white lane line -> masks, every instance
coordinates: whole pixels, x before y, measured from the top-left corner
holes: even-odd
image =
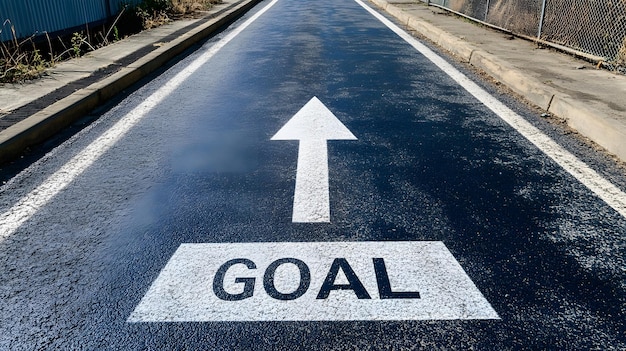
[[[621,215],[626,218],[626,194],[613,184],[539,130],[490,94],[473,82],[466,76],[451,65],[442,58],[409,34],[380,14],[359,0],[354,0],[366,10],[437,66],[473,96],[511,126],[590,190]]]
[[[317,97],[314,97],[304,106],[273,136],[270,140],[299,140],[299,148],[294,197],[292,221],[301,223],[308,222],[330,222],[330,205],[327,140],[353,140],[357,139],[347,128]]]
[[[174,254],[130,316],[127,322],[198,322],[221,321],[337,321],[360,320],[443,320],[500,319],[496,312],[443,243],[438,241],[410,242],[331,242],[287,243],[218,243],[182,244]]]
[[[10,208],[0,215],[0,243],[13,234],[22,224],[28,220],[50,201],[53,197],[64,189],[113,146],[160,102],[178,88],[181,84],[210,59],[222,48],[274,5],[279,0],[273,0],[272,2],[224,37],[171,79],[139,105],[131,111],[106,132],[94,141],[35,189],[23,197]]]

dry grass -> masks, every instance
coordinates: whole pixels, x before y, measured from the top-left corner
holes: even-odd
[[[171,0],[171,7],[170,9],[173,14],[180,15],[185,15],[193,13],[197,11],[201,11],[206,10],[210,8],[215,4],[221,2],[220,0]]]
[[[217,3],[221,2],[221,0],[143,0],[145,1],[134,9],[135,13],[141,20],[143,29],[148,29],[160,26],[168,22],[173,18],[178,18],[188,16],[200,11],[207,10]]]
[[[188,0],[172,0],[172,12],[180,14],[184,14],[195,11],[204,9],[205,5],[201,3],[204,1]]]
[[[45,69],[52,64],[43,58],[40,51],[35,45],[33,41],[33,37],[20,41],[17,40],[13,24],[6,20],[0,28],[0,33],[4,30],[9,30],[12,34],[13,39],[8,42],[0,42],[0,82],[16,82],[38,78],[44,73]]]

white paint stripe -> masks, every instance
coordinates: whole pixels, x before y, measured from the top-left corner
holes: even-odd
[[[498,315],[442,242],[342,242],[282,243],[228,243],[182,244],[159,275],[128,319],[128,322],[197,322],[220,321],[323,321],[356,320],[432,320],[499,319]],[[350,282],[346,277],[344,268],[338,269],[334,280],[330,279],[330,284],[324,284],[335,259],[344,259],[362,285],[366,293],[359,299],[353,289],[329,289],[328,286],[347,285],[356,286],[354,276]],[[297,259],[304,263],[310,272],[309,285],[301,284],[303,274],[293,263],[282,264],[275,274],[265,275],[271,263],[284,258]],[[381,277],[380,265],[378,272],[374,265],[374,258],[383,258],[391,293],[381,298],[380,283],[376,276]],[[247,278],[250,293],[242,299],[229,301],[218,298],[215,284],[229,294],[240,294],[245,291],[245,281],[235,281]],[[293,299],[270,298],[266,276],[272,276],[274,288],[281,294],[290,294],[298,291],[299,286],[305,286]],[[226,269],[222,279],[215,279],[220,266],[233,259],[249,259],[255,264],[249,268],[240,263]],[[414,293],[401,299],[396,293]],[[320,291],[327,291],[328,295],[320,297]]]
[[[539,130],[476,84],[434,52],[383,16],[366,5],[360,0],[354,0],[360,5],[437,66],[488,108],[511,126],[574,177],[593,192],[606,203],[624,217],[626,217],[626,194],[613,184]]]
[[[143,102],[135,108],[106,132],[88,146],[35,189],[15,203],[12,207],[0,215],[0,242],[13,234],[22,224],[28,220],[50,201],[53,197],[64,189],[114,145],[158,104],[180,86],[183,82],[217,53],[222,48],[274,5],[279,0],[274,0],[223,38],[166,83]]]
[[[294,196],[292,222],[301,223],[319,223],[330,222],[330,201],[329,188],[328,153],[326,140],[311,140],[305,139],[299,141],[299,149],[297,165],[296,180]]]

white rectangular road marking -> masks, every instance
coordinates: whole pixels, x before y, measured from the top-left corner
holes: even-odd
[[[621,215],[626,218],[626,194],[621,190],[565,149],[494,97],[474,83],[470,79],[447,62],[441,57],[379,13],[370,8],[360,0],[354,0],[361,6],[433,63],[482,103],[486,106],[552,159]]]
[[[311,243],[236,243],[182,244],[172,257],[129,318],[128,322],[196,322],[219,321],[328,321],[351,320],[445,320],[468,319],[500,319],[497,314],[442,242],[315,242]]]

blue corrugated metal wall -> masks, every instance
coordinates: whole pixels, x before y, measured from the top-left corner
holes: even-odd
[[[76,27],[103,20],[118,13],[123,3],[138,4],[141,0],[0,0],[0,41],[13,40],[11,25],[15,28],[17,38],[25,38],[35,34],[50,33]]]

